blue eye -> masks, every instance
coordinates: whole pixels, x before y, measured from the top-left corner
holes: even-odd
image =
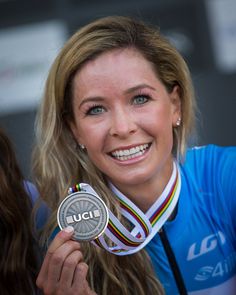
[[[134,97],[134,104],[139,105],[146,103],[149,99],[149,96],[145,95],[138,95]]]
[[[89,109],[86,113],[86,115],[97,115],[103,113],[105,111],[103,106],[97,105],[95,106],[94,106],[90,108]]]

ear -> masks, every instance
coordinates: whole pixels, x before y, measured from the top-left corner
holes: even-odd
[[[74,137],[75,141],[79,144],[83,144],[83,142],[81,142],[81,139],[79,135],[78,129],[74,121],[68,121],[68,125]]]
[[[173,126],[176,126],[176,123],[179,118],[181,118],[181,104],[180,93],[180,89],[178,85],[175,85],[171,93],[170,94],[170,98],[172,105],[173,114],[172,119],[173,117],[172,122]]]

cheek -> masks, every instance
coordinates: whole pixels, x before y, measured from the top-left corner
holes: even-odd
[[[140,122],[142,122],[143,128],[150,131],[152,134],[163,133],[168,133],[172,134],[172,119],[173,121],[171,114],[169,110],[164,108],[156,110],[153,108],[154,109],[149,109],[149,111],[143,114],[142,118],[140,118]]]
[[[161,122],[158,124],[154,124],[156,125],[150,124],[150,127],[146,126],[146,129],[152,137],[156,138],[158,142],[168,142],[172,141],[173,136],[172,125],[171,123],[166,123],[168,122],[163,123]]]
[[[80,134],[81,134],[80,139],[81,137],[81,141],[86,147],[89,154],[89,151],[100,150],[103,146],[105,142],[105,137],[106,133],[105,128],[99,125],[93,124],[92,126],[90,125],[86,126],[82,125],[80,129],[81,129]]]
[[[151,115],[145,117],[147,118],[143,120],[143,121],[142,129],[147,133],[153,138],[157,145],[159,150],[165,150],[166,152],[171,150],[172,149],[173,141],[173,136],[172,117],[167,113],[155,113]]]

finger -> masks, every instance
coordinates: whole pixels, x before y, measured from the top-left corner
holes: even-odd
[[[36,286],[37,284],[38,288],[43,289],[43,285],[45,282],[47,278],[48,272],[49,256],[46,255],[45,257],[39,273],[36,281]]]
[[[90,287],[87,280],[88,269],[88,265],[84,262],[80,262],[77,266],[75,272],[74,279],[72,287],[73,290],[77,292],[76,294],[91,295],[97,295]]]
[[[81,291],[81,294],[84,294],[85,291],[88,287],[88,283],[86,277],[87,277],[88,269],[88,265],[84,262],[80,262],[77,266],[75,270],[73,285],[74,287],[80,291],[79,293],[78,291],[79,295]]]
[[[57,248],[58,248],[67,241],[71,239],[74,232],[74,228],[71,226],[69,226],[62,230],[57,234],[52,242],[49,247],[47,253],[54,253]]]
[[[68,256],[67,257],[63,264],[63,268],[61,274],[60,281],[60,285],[64,287],[65,289],[66,290],[70,288],[71,288],[74,278],[76,268],[79,262],[81,262],[83,258],[82,252],[77,250],[73,252]]]
[[[50,280],[52,284],[56,284],[60,279],[62,271],[64,264],[68,257],[69,256],[75,251],[80,250],[80,245],[79,243],[75,241],[69,240],[63,244],[58,248],[57,248],[53,254],[50,254],[50,260],[48,263],[48,280]]]
[[[48,272],[49,262],[53,253],[55,252],[55,250],[72,237],[74,231],[73,227],[70,226],[61,231],[56,235],[47,252],[43,262],[38,276],[36,282],[37,286],[42,289],[43,286],[48,277]]]

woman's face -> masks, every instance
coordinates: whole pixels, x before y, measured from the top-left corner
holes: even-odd
[[[75,77],[73,84],[73,102],[74,121],[71,125],[72,132],[79,143],[85,145],[87,154],[93,163],[119,188],[155,181],[173,163],[171,154],[173,141],[172,129],[180,115],[180,103],[177,86],[173,89],[172,93],[168,93],[163,85],[157,77],[151,65],[137,50],[129,48],[113,50],[103,54],[85,64]]]

